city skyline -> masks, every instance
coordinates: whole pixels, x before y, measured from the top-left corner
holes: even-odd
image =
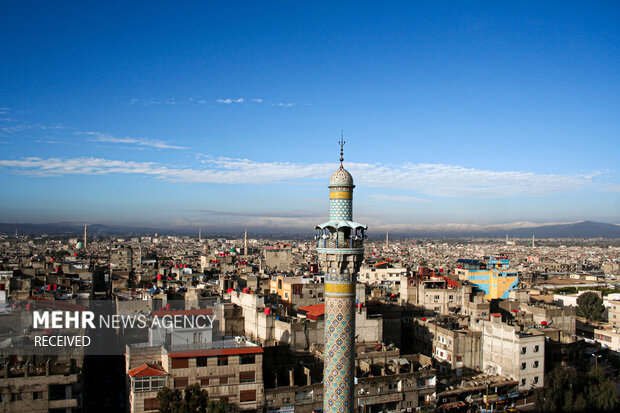
[[[617,170],[619,89],[618,6],[612,3],[582,4],[578,3],[499,5],[491,3],[463,4],[321,4],[296,9],[282,3],[240,6],[186,5],[174,8],[158,3],[146,9],[113,2],[100,5],[39,4],[33,9],[22,3],[2,3],[0,17],[4,59],[12,64],[0,66],[0,186],[6,195],[0,208],[0,222],[37,222],[79,221],[110,224],[207,227],[217,225],[277,228],[312,226],[328,211],[326,179],[338,166],[338,140],[343,129],[346,142],[344,165],[356,179],[356,218],[374,228],[440,224],[499,224],[513,222],[570,222],[586,220],[620,223],[620,181]]]

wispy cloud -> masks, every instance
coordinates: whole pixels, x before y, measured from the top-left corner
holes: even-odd
[[[370,187],[414,190],[422,194],[441,197],[502,197],[518,195],[530,195],[541,196],[558,192],[569,192],[593,184],[593,179],[600,173],[563,175],[559,174],[540,174],[523,171],[494,171],[439,164],[412,164],[396,165],[348,163],[347,168],[355,178],[356,184]],[[19,160],[0,160],[0,166],[18,173],[36,176],[55,176],[79,174],[101,175],[106,174],[138,174],[175,182],[233,184],[257,184],[292,183],[325,180],[337,167],[337,163],[324,163],[304,164],[284,162],[259,162],[246,159],[216,157],[203,159],[204,168],[188,168],[164,166],[154,162],[140,162],[113,160],[101,158],[75,158],[71,159],[49,158],[45,159],[32,157]],[[402,197],[402,202],[413,202],[414,197]],[[121,142],[139,144],[133,137],[131,142]],[[163,144],[164,149],[172,145]]]
[[[368,197],[372,200],[384,202],[388,202],[411,203],[428,203],[432,201],[422,198],[410,196],[396,195],[389,195],[373,194]]]
[[[86,132],[76,132],[76,134],[89,136],[91,141],[98,142],[114,143],[129,144],[134,145],[140,148],[165,149],[187,149],[189,148],[170,144],[164,141],[143,138],[125,137],[117,137],[106,133],[91,131]]]
[[[63,125],[58,124],[48,125],[34,124],[26,122],[21,122],[14,119],[6,118],[2,118],[0,121],[2,122],[6,122],[4,125],[0,125],[0,136],[7,136],[13,134],[21,133],[29,131],[57,131],[66,129],[70,129]]]
[[[230,99],[232,98],[226,98],[224,99],[217,99],[218,104],[219,103],[226,104],[238,103],[242,103],[244,102],[244,98]]]
[[[283,107],[287,107],[287,108],[295,106],[295,103],[291,102],[286,103],[282,102],[278,102],[280,103],[273,103],[272,106]]]
[[[128,100],[128,104],[132,105],[137,104],[142,104],[146,106],[153,105],[176,105],[177,103],[176,98],[155,98],[143,99],[133,98]]]
[[[9,112],[10,110],[10,108],[8,107],[0,107],[0,114],[5,114]]]
[[[258,103],[262,103],[263,101],[263,99],[261,98],[256,98],[252,99],[252,102]]]

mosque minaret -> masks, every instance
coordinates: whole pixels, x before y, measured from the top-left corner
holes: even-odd
[[[364,257],[364,233],[368,226],[353,221],[352,206],[354,185],[352,176],[343,166],[343,149],[344,141],[341,137],[340,168],[330,177],[330,214],[329,221],[317,226],[317,251],[321,267],[325,275],[325,359],[323,380],[324,384],[324,396],[323,400],[325,413],[345,413],[354,411],[355,343],[355,300],[357,275]]]

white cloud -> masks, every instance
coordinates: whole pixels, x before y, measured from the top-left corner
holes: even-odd
[[[130,144],[135,145],[140,148],[167,149],[187,149],[189,148],[169,144],[164,141],[147,139],[146,138],[118,137],[105,133],[99,132],[90,131],[86,132],[75,132],[79,135],[86,135],[92,137],[92,141],[98,142]]]
[[[607,192],[611,192],[620,193],[620,184],[609,184],[605,186],[604,185],[603,190]]]
[[[244,102],[244,98],[240,98],[236,99],[227,98],[225,99],[217,99],[218,104],[219,103],[226,104],[238,103],[242,103]]]
[[[412,164],[396,165],[347,163],[347,168],[355,178],[356,184],[369,187],[413,190],[428,195],[442,197],[501,197],[519,195],[533,195],[540,196],[557,192],[569,192],[591,184],[596,173],[581,175],[540,174],[522,171],[490,171],[443,164]],[[20,160],[0,160],[0,167],[5,167],[19,173],[37,176],[55,176],[75,174],[139,174],[176,182],[234,184],[268,184],[288,182],[301,182],[325,180],[338,168],[336,163],[299,164],[286,162],[258,162],[247,159],[206,157],[202,161],[204,168],[171,167],[152,162],[140,162],[113,160],[101,158],[76,158],[70,159],[48,158],[24,158]],[[134,138],[114,138],[114,142],[141,144]],[[162,143],[149,143],[159,148],[180,148]],[[415,197],[401,197],[401,201],[413,202]]]
[[[410,196],[396,195],[389,195],[373,194],[368,197],[372,200],[384,202],[389,202],[412,203],[427,203],[431,202],[430,200],[417,197]]]
[[[262,103],[263,101],[263,99],[261,98],[256,98],[252,99],[253,102],[258,103]]]
[[[295,103],[289,102],[290,103],[285,103],[282,102],[278,103],[272,104],[272,106],[285,107],[291,107],[295,106]]]

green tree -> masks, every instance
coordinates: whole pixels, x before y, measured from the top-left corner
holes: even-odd
[[[159,401],[159,412],[164,413],[204,413],[208,411],[207,407],[208,403],[208,394],[206,390],[201,389],[200,385],[197,383],[186,387],[183,393],[177,389],[173,390],[165,387],[158,392],[157,398]]]
[[[586,292],[581,295],[577,300],[578,307],[577,310],[577,314],[578,316],[587,318],[594,321],[602,321],[605,309],[603,304],[603,300],[594,292]]]
[[[198,412],[202,413],[206,412],[208,399],[208,394],[206,390],[202,389],[198,383],[194,384],[186,387],[184,393],[184,400],[187,407],[187,411],[191,413]]]
[[[586,379],[586,383],[584,391],[589,406],[594,408],[597,410],[604,410],[602,411],[612,410],[618,401],[618,393],[615,387],[613,380],[606,375],[602,367],[594,368],[591,370]]]
[[[162,413],[181,413],[180,409],[182,405],[182,395],[180,390],[176,389],[173,390],[167,387],[165,387],[159,391],[157,395],[157,399],[159,400],[159,411]]]
[[[545,377],[546,383],[544,388],[535,391],[535,400],[537,410],[545,412],[568,411],[584,411],[588,409],[599,411],[612,411],[618,402],[618,393],[612,380],[606,376],[602,368],[594,368],[586,375],[579,375],[573,367],[557,367]]]
[[[536,406],[539,411],[549,412],[560,411],[569,411],[574,410],[575,400],[575,394],[579,389],[574,388],[576,383],[577,373],[574,368],[566,367],[558,367],[551,372],[545,379],[546,384],[544,388],[538,389],[535,393]]]
[[[220,398],[217,402],[215,401],[210,401],[208,402],[207,411],[209,413],[230,413],[234,411],[234,410],[231,405],[228,404],[221,399]]]

